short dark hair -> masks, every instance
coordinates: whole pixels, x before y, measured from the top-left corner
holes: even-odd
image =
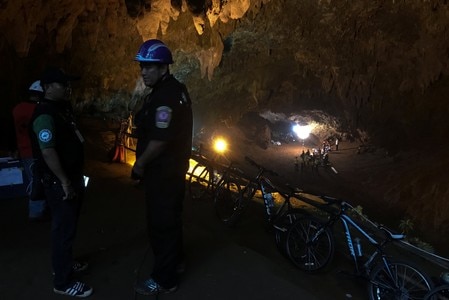
[[[80,79],[80,77],[75,75],[70,75],[64,72],[61,68],[53,67],[49,67],[44,70],[44,71],[41,76],[41,83],[42,85],[51,83],[55,82],[67,85],[69,81],[72,81]]]

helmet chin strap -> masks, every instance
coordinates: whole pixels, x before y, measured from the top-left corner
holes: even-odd
[[[168,67],[167,65],[167,69],[165,73],[161,76],[160,81],[162,81],[166,79],[170,74]]]
[[[153,85],[149,87],[153,88],[166,79],[170,74],[168,66],[167,65],[167,69],[166,71],[157,81],[154,85]]]

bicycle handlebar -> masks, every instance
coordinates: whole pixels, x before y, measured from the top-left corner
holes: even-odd
[[[254,160],[247,156],[245,156],[245,160],[251,164],[252,165],[259,169],[259,171],[265,172],[270,174],[274,176],[279,176],[279,174],[274,171],[273,171],[262,166],[255,162]]]
[[[380,231],[384,233],[388,240],[401,240],[405,238],[405,234],[397,234],[393,232],[393,231],[382,225],[373,222],[363,215],[356,211],[356,212]],[[328,196],[320,196],[318,197],[327,203],[324,205],[331,205],[335,204],[341,208],[349,207],[349,208],[353,209],[353,207],[348,203],[340,199]],[[321,208],[325,208],[322,205]],[[330,210],[326,209],[324,210],[328,211]]]

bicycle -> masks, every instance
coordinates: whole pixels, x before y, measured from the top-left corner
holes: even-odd
[[[203,198],[207,194],[208,194],[211,188],[211,181],[210,175],[214,172],[209,166],[208,168],[209,163],[208,159],[203,155],[201,148],[197,149],[193,149],[191,159],[196,162],[191,171],[189,171],[188,186],[188,193],[191,199],[198,199]]]
[[[436,287],[431,290],[424,298],[424,300],[449,300],[449,272],[444,272],[440,275],[440,279]]]
[[[315,201],[301,195],[297,195],[301,200],[322,210],[328,214],[327,222],[315,216],[301,216],[297,222],[291,226],[287,234],[286,245],[288,255],[294,264],[300,269],[307,272],[313,272],[324,269],[332,260],[335,248],[335,241],[331,229],[337,221],[341,221],[350,256],[355,267],[355,275],[368,280],[369,299],[422,299],[433,286],[431,279],[424,273],[409,262],[393,260],[386,256],[384,250],[385,246],[392,242],[402,240],[405,236],[401,234],[396,234],[383,226],[375,224],[356,210],[348,203],[342,200],[326,196],[317,196],[322,202]],[[351,236],[350,226],[358,232],[375,249],[373,253],[364,258],[359,240]],[[377,235],[371,234],[362,228],[362,224],[354,220],[347,212],[352,211],[363,220],[383,234],[382,238]]]
[[[202,144],[192,152],[192,159],[197,162],[190,173],[188,181],[188,188],[189,194],[192,199],[201,199],[213,195],[215,188],[220,180],[222,175],[232,164],[228,162],[224,154],[225,149],[216,147],[216,143],[224,141],[220,139],[214,140],[213,152],[208,149],[205,149]],[[205,154],[206,151],[213,153],[212,159],[208,159]]]
[[[424,297],[424,300],[449,300],[449,284],[444,284],[446,285],[441,285],[434,288]]]
[[[292,187],[285,186],[286,191],[274,185],[264,174],[269,174],[275,176],[279,176],[277,173],[260,165],[250,158],[245,156],[246,161],[259,170],[255,176],[249,180],[244,173],[230,174],[222,179],[216,189],[214,197],[214,205],[216,213],[220,220],[225,224],[229,226],[235,225],[245,208],[247,203],[256,195],[257,191],[261,192],[264,204],[266,221],[275,231],[275,240],[276,244],[283,254],[285,253],[284,242],[289,225],[293,224],[299,215],[308,214],[303,208],[294,208],[291,200],[295,195],[295,191]],[[278,194],[282,200],[280,205],[275,205],[273,194]]]

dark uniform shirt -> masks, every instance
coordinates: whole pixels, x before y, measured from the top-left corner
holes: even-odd
[[[186,87],[171,75],[157,84],[146,98],[142,107],[135,117],[136,132],[138,140],[136,150],[137,159],[144,152],[150,140],[166,141],[168,145],[163,152],[147,165],[146,168],[162,176],[178,175],[187,172],[189,159],[191,154],[192,140],[192,126],[193,122],[192,117],[191,101],[188,93]]]
[[[46,100],[45,99],[37,105],[33,115],[30,135],[33,149],[33,153],[37,159],[38,170],[45,178],[52,177],[51,180],[58,180],[46,164],[42,156],[41,150],[47,148],[55,148],[60,160],[61,165],[70,180],[77,180],[83,176],[84,152],[83,144],[84,140],[76,126],[70,104],[66,102]]]

